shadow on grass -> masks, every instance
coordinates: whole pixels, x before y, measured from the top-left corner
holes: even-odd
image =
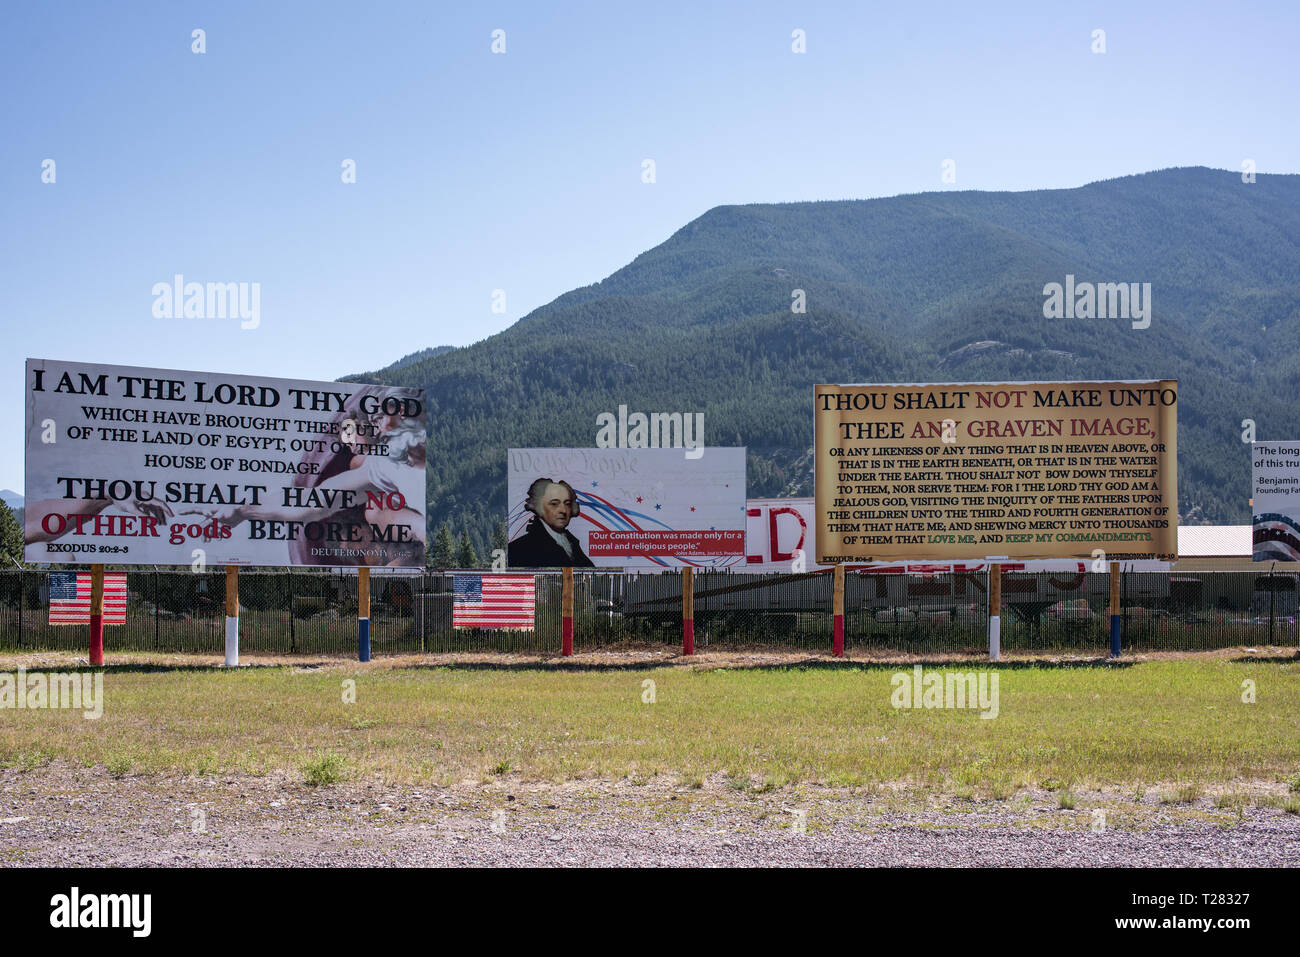
[[[28,674],[65,674],[94,673],[121,674],[183,673],[237,673],[241,671],[264,671],[304,666],[285,664],[249,664],[228,668],[222,665],[179,664],[175,665],[140,663],[135,662],[116,664],[107,661],[103,666],[79,665],[66,665],[44,666],[37,663],[35,667],[27,665],[0,666],[0,673],[14,673],[20,666]]]
[[[1256,655],[1246,655],[1229,659],[1232,663],[1255,664],[1259,663],[1268,664],[1290,664],[1300,661],[1300,649],[1295,654],[1289,655],[1260,656]]]
[[[838,660],[821,653],[779,661],[707,660],[710,652],[736,655],[791,654],[788,650],[762,649],[703,648],[696,657],[677,653],[647,660],[576,660],[559,655],[530,652],[525,660],[422,661],[402,662],[408,655],[377,655],[373,661],[387,671],[459,671],[514,672],[541,671],[585,673],[640,672],[667,668],[759,672],[826,671],[898,672],[919,665],[924,669],[1021,671],[1032,670],[1125,669],[1141,663],[1131,658],[1112,659],[1103,654],[1064,658],[1013,659],[990,662],[985,654],[974,651],[931,651],[926,653],[878,648],[857,650],[862,654],[907,656],[905,660],[852,657],[853,653]],[[268,663],[249,662],[230,669],[221,664],[126,662],[100,666],[59,664],[47,666],[35,661],[22,665],[28,673],[83,673],[104,672],[113,674],[232,673],[247,671],[301,670],[308,673],[327,667],[360,665],[355,657],[338,655]],[[1245,656],[1232,661],[1256,663],[1291,663],[1300,657],[1267,657]],[[656,649],[609,649],[578,650],[580,656],[606,653],[612,656]],[[18,664],[0,664],[0,672],[17,670]],[[1070,651],[1044,654],[1075,654]]]
[[[422,663],[405,666],[403,670],[485,671],[515,672],[548,670],[552,671],[592,673],[653,670],[696,665],[698,671],[788,672],[793,671],[853,671],[872,672],[910,670],[918,664],[925,669],[1012,671],[1024,670],[1105,669],[1125,669],[1141,663],[1133,660],[1113,660],[1103,657],[1062,661],[991,661],[966,658],[942,658],[899,661],[829,660],[821,657],[775,663],[714,662],[700,661],[681,654],[645,662],[600,662],[572,661],[559,656],[529,661],[509,662],[477,661],[473,662]]]

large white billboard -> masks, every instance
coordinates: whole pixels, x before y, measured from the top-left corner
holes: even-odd
[[[216,564],[422,567],[424,563],[426,404],[420,389],[28,359],[26,364],[25,559],[32,562],[174,565]]]
[[[744,448],[703,447],[692,450],[665,448],[556,449],[508,449],[508,563],[510,567],[616,567],[720,569],[744,561],[746,457]]]
[[[1253,485],[1252,505],[1253,517],[1253,558],[1257,561],[1300,561],[1300,441],[1281,442],[1253,442],[1252,447]]]

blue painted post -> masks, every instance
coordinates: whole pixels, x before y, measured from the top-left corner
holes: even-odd
[[[370,624],[370,592],[369,567],[362,565],[358,571],[358,645],[359,661],[368,663],[371,659]]]

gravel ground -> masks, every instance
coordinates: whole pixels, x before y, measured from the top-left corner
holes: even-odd
[[[1293,866],[1300,862],[1300,816],[1265,807],[1217,809],[1208,798],[1181,805],[1161,804],[1157,792],[1083,792],[1074,810],[1064,810],[1048,792],[1023,792],[1006,801],[973,802],[927,793],[798,787],[760,793],[736,791],[718,780],[696,789],[665,784],[586,781],[555,786],[517,782],[467,783],[450,788],[395,786],[363,781],[313,788],[283,776],[224,778],[145,776],[115,778],[106,771],[55,764],[32,770],[0,771],[0,864],[27,866],[394,866],[890,866]]]

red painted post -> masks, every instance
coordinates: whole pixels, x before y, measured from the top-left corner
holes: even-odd
[[[573,628],[574,584],[573,571],[572,567],[564,567],[562,577],[562,656],[568,657],[573,655]]]
[[[693,567],[686,566],[683,570],[682,582],[683,594],[682,598],[683,620],[683,655],[689,656],[695,654],[694,639],[693,581]]]
[[[844,610],[845,588],[845,570],[843,565],[837,564],[834,568],[833,615],[833,656],[842,657],[844,653]]]
[[[92,666],[103,666],[103,618],[104,596],[104,564],[91,564],[90,634],[89,639],[89,661]]]

